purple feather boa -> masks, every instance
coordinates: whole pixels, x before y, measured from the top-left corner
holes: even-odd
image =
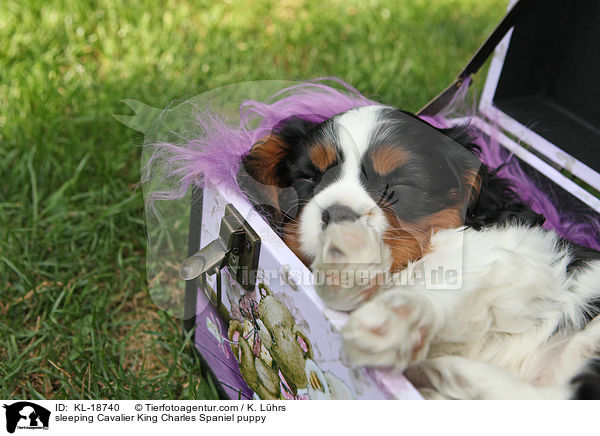
[[[157,190],[149,193],[147,200],[150,207],[158,200],[172,200],[184,197],[192,184],[202,185],[206,181],[238,190],[235,180],[241,157],[248,152],[252,145],[271,132],[272,127],[282,120],[294,114],[317,120],[327,118],[355,107],[379,104],[362,95],[354,88],[338,79],[326,78],[289,87],[272,96],[267,103],[249,100],[242,103],[239,110],[239,122],[233,125],[208,109],[203,109],[196,117],[198,128],[203,134],[182,143],[159,142],[151,146],[152,152],[144,172],[145,181],[161,176],[169,189]],[[591,248],[600,249],[600,223],[598,216],[587,210],[564,210],[555,194],[547,189],[543,191],[525,173],[518,159],[497,143],[494,139],[482,135],[475,139],[481,150],[480,159],[491,169],[500,168],[499,175],[509,180],[523,200],[546,219],[545,227],[554,230],[561,236],[574,242]],[[424,119],[439,128],[447,125],[446,115]],[[325,82],[331,83],[337,87],[328,86]]]

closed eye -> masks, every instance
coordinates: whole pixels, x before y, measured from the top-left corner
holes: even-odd
[[[392,187],[396,187],[407,186],[418,188],[420,186],[418,186],[413,178],[405,175],[403,176],[397,175],[399,176],[394,177],[390,177],[386,178],[387,184]]]
[[[303,173],[299,174],[296,180],[301,181],[305,181],[315,183],[318,181],[319,176],[313,173],[307,172],[301,172]]]
[[[315,172],[303,170],[295,179],[297,182],[315,185],[319,184],[326,180],[330,181],[334,179],[339,174],[340,166],[338,165],[332,165],[326,169],[322,172]]]
[[[395,189],[391,188],[389,184],[386,184],[386,185],[383,192],[382,193],[380,199],[376,203],[380,205],[384,203],[387,207],[393,204],[398,201],[397,197],[394,201],[394,198],[396,195]]]
[[[317,183],[317,178],[313,176],[314,177],[302,177],[298,179],[297,178],[297,182],[302,184],[309,185],[316,185]]]
[[[377,202],[377,204],[383,207],[388,207],[392,206],[400,201],[404,197],[412,193],[419,192],[421,196],[425,193],[423,189],[419,186],[411,182],[402,182],[404,183],[392,184],[387,183]]]
[[[405,191],[409,190],[413,191],[417,190],[419,191],[423,191],[423,188],[419,185],[412,181],[408,180],[401,180],[403,181],[394,182],[390,184],[389,183],[390,188],[397,192],[401,191]]]

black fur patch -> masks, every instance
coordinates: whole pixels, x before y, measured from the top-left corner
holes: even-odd
[[[309,148],[318,141],[335,139],[335,132],[332,126],[332,121],[319,116],[310,114],[289,117],[279,122],[272,130],[272,134],[288,145],[285,154],[275,167],[275,174],[277,181],[277,187],[281,189],[277,199],[277,207],[270,203],[274,202],[261,192],[265,187],[257,182],[261,175],[253,173],[260,170],[260,165],[248,165],[251,153],[243,157],[237,179],[239,186],[248,197],[256,209],[270,224],[273,229],[281,236],[285,222],[296,217],[301,207],[332,180],[338,176],[341,168],[336,162],[330,167],[323,171],[315,167],[310,158],[308,152]]]
[[[493,170],[482,164],[479,170],[479,176],[481,184],[479,195],[469,204],[465,219],[465,224],[477,230],[489,225],[515,223],[532,226],[541,226],[545,221],[544,217],[534,212],[531,207],[521,200],[508,180],[497,175],[500,168]],[[480,150],[472,141],[476,133],[468,126],[458,126],[447,129],[440,129],[441,132],[448,136],[468,150],[479,156]]]
[[[570,383],[576,387],[576,390],[573,399],[584,400],[596,400],[600,399],[600,359],[594,359],[588,363],[588,364],[582,373],[575,377]]]
[[[600,252],[596,250],[573,243],[569,241],[563,241],[563,244],[567,244],[569,248],[572,255],[571,260],[567,267],[567,271],[570,273],[578,271],[587,268],[590,262],[596,260],[600,260]]]
[[[397,217],[406,222],[416,222],[444,209],[455,208],[460,204],[463,214],[471,187],[466,181],[467,173],[476,174],[481,164],[479,159],[446,132],[435,129],[421,120],[414,122],[414,115],[395,109],[383,109],[379,115],[379,124],[372,133],[368,147],[369,151],[363,156],[361,164],[362,168],[361,181],[375,202],[379,204],[385,200],[386,207],[394,212]],[[406,162],[382,176],[375,170],[370,156],[390,144],[405,151],[407,155]]]
[[[521,200],[508,180],[497,175],[500,168],[492,170],[482,163],[479,169],[479,175],[481,183],[480,193],[468,206],[465,218],[465,224],[477,230],[489,225],[514,223],[532,226],[542,226],[546,219],[532,210],[530,206]],[[473,142],[474,138],[479,134],[474,128],[468,125],[458,125],[450,128],[437,130],[447,136],[478,157],[480,156],[480,147]],[[404,112],[425,123],[426,122],[412,114]]]
[[[537,226],[541,226],[545,221],[544,217],[536,213],[525,203],[520,199],[509,182],[497,175],[498,170],[491,170],[484,165],[480,169],[479,175],[481,182],[480,192],[476,199],[469,205],[465,219],[465,224],[477,230],[489,225],[497,224],[514,223],[528,225],[532,227]]]

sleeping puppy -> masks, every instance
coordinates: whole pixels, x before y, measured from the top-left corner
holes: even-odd
[[[294,252],[318,276],[321,272],[326,279],[315,284],[323,301],[332,308],[352,312],[341,333],[349,360],[355,365],[394,368],[404,372],[427,398],[485,399],[516,398],[600,398],[600,287],[600,254],[561,240],[555,233],[542,229],[543,219],[520,201],[507,183],[480,163],[467,127],[437,129],[409,113],[381,105],[357,108],[324,120],[301,116],[284,120],[244,157],[238,178],[241,188]],[[422,280],[432,271],[455,272],[447,286],[433,286],[431,280]]]

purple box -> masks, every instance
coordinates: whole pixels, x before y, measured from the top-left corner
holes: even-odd
[[[380,371],[356,370],[345,364],[341,341],[336,329],[344,323],[343,314],[325,309],[311,284],[313,277],[311,273],[244,198],[235,192],[208,185],[202,192],[202,217],[200,248],[219,238],[221,223],[227,209],[234,207],[242,218],[260,237],[260,247],[255,285],[249,289],[242,286],[227,267],[219,273],[198,281],[199,285],[191,285],[190,295],[196,296],[193,326],[196,347],[217,380],[227,398],[296,399],[421,399],[420,395],[401,374],[390,375]]]
[[[247,253],[252,252],[256,275],[240,266],[248,263],[250,254],[239,254],[236,265],[211,276],[189,281],[186,290],[186,330],[192,331],[196,347],[217,382],[223,398],[346,399],[420,399],[419,393],[402,375],[354,368],[344,363],[344,355],[337,330],[344,322],[343,316],[324,307],[311,284],[312,274],[238,192],[209,184],[205,189],[195,191],[192,205],[188,251],[190,255],[218,239],[228,210],[234,210],[256,238]],[[507,28],[494,33],[498,40],[477,113],[470,121],[484,135],[490,136],[519,159],[524,175],[535,180],[540,190],[553,191],[558,214],[573,210],[593,216],[600,212],[600,88],[598,80],[600,73],[600,3],[589,0],[573,3],[532,0],[520,3],[519,13],[502,23]],[[439,120],[439,115],[429,107],[423,114]],[[458,88],[470,77],[459,77]],[[448,124],[464,119],[442,120]]]

